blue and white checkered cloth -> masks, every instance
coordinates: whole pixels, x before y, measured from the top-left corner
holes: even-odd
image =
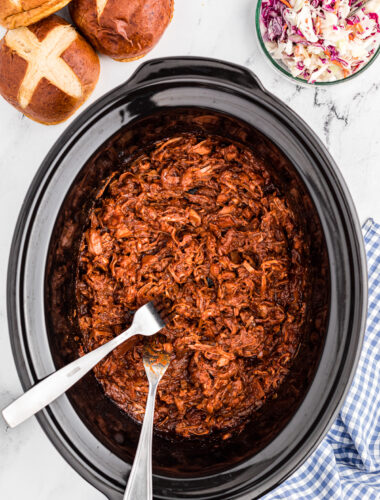
[[[367,325],[362,352],[353,382],[338,417],[327,435],[315,452],[295,473],[277,488],[263,497],[263,500],[380,500],[380,225],[369,219],[362,228],[366,248],[369,283],[369,295]]]

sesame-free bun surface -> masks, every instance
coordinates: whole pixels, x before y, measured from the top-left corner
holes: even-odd
[[[0,24],[7,28],[12,29],[23,26],[27,26],[49,16],[66,6],[70,0],[0,0]]]
[[[120,61],[128,61],[137,59],[148,53],[156,44],[163,34],[171,19],[174,6],[174,0],[73,0],[69,6],[70,13],[74,22],[83,34],[98,51]]]
[[[60,17],[54,15],[27,27],[21,27],[14,30],[8,31],[0,43],[0,94],[17,109],[33,120],[46,124],[55,124],[66,120],[86,100],[93,90],[97,82],[100,68],[98,57],[92,48],[76,31],[70,24]]]

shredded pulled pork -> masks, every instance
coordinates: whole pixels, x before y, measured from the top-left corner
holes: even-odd
[[[164,349],[172,355],[171,363],[159,387],[155,415],[156,430],[174,432],[185,437],[204,435],[220,430],[226,439],[270,398],[274,396],[289,371],[300,344],[306,316],[307,248],[295,214],[275,186],[264,164],[246,147],[212,136],[201,139],[191,134],[182,134],[157,144],[130,164],[127,171],[112,178],[102,193],[90,215],[89,225],[83,236],[78,265],[77,292],[79,325],[83,334],[83,351],[92,350],[118,334],[130,324],[131,312],[152,299],[161,304],[169,318],[164,334]],[[106,394],[121,408],[138,421],[143,419],[148,386],[142,360],[143,337],[135,337],[98,364],[94,371]]]

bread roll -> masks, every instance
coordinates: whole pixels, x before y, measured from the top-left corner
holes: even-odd
[[[98,51],[120,61],[129,61],[137,59],[148,53],[160,39],[171,19],[174,6],[174,0],[73,0],[69,6],[71,16],[74,22],[82,33]]]
[[[7,101],[24,114],[36,121],[46,124],[55,124],[65,120],[86,100],[93,90],[97,82],[100,68],[98,57],[92,48],[76,31],[70,24],[60,17],[54,15],[27,27],[21,27],[14,30],[8,31],[0,43],[0,93]]]
[[[10,29],[29,25],[49,16],[68,4],[70,0],[0,0],[0,24]]]

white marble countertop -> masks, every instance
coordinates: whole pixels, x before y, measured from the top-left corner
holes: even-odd
[[[266,88],[282,99],[304,119],[325,143],[340,168],[352,194],[361,222],[371,216],[380,222],[380,135],[379,131],[380,101],[380,59],[358,78],[326,90],[298,87],[275,73],[259,52],[254,33],[254,0],[176,0],[174,18],[166,33],[156,48],[144,59],[177,55],[193,55],[215,57],[244,65],[256,73]],[[60,125],[48,127],[36,123],[24,117],[4,101],[0,99],[0,281],[0,409],[21,393],[21,388],[12,357],[7,327],[5,294],[7,262],[11,240],[18,213],[29,185],[46,153],[71,120]],[[14,430],[6,429],[3,421],[0,417],[0,498],[7,500],[20,500],[26,498],[33,500],[96,500],[104,497],[72,470],[48,440],[34,418]],[[83,109],[106,92],[127,79],[141,62],[120,63],[101,57],[102,68],[99,83]]]

